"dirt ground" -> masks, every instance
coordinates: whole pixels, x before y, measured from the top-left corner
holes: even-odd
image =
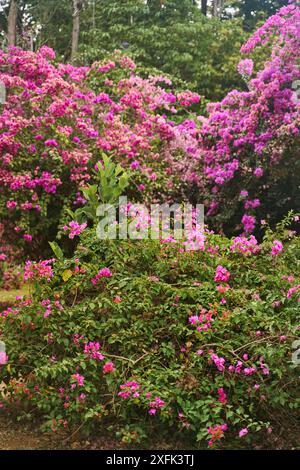
[[[187,442],[180,442],[172,440],[168,441],[153,439],[144,446],[127,446],[108,435],[99,436],[86,440],[75,437],[70,440],[70,436],[66,435],[43,434],[36,430],[20,423],[13,422],[4,416],[0,416],[0,451],[3,450],[96,450],[153,449],[167,450],[170,449],[195,449],[195,447],[187,445]],[[266,436],[264,440],[259,437],[257,441],[252,443],[250,450],[300,450],[300,440],[299,427],[291,429],[287,426],[277,430],[271,435]],[[245,449],[240,442],[238,448]]]
[[[52,449],[56,447],[54,443],[50,439],[28,430],[20,425],[18,427],[7,420],[3,417],[0,417],[0,450],[37,450]]]
[[[53,434],[44,434],[20,423],[16,423],[0,415],[0,451],[3,450],[80,450],[78,449],[87,450],[106,450],[121,449],[125,447],[119,442],[115,441],[110,438],[96,438],[90,441],[72,439],[70,442],[68,435],[63,436],[61,435],[57,436]]]
[[[52,434],[42,434],[18,423],[12,422],[3,416],[0,416],[0,451],[3,450],[104,450],[147,449],[158,449],[162,450],[175,449],[193,449],[184,442],[174,442],[174,440],[167,441],[154,439],[145,446],[127,446],[123,443],[113,438],[109,435],[98,436],[89,440],[81,440],[74,438],[70,440],[68,435],[64,436],[56,436]]]

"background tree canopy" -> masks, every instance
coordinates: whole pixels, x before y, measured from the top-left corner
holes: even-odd
[[[90,65],[93,61],[101,59],[116,49],[124,50],[135,59],[136,63],[148,67],[153,67],[187,82],[190,88],[213,100],[219,100],[232,88],[241,88],[243,84],[236,70],[241,45],[258,23],[274,13],[279,7],[288,4],[288,0],[238,0],[232,1],[216,0],[63,0],[3,0],[0,3],[0,26],[2,30],[2,46],[5,47],[10,24],[15,24],[16,36],[12,41],[26,49],[35,50],[45,44],[55,49],[63,62],[71,59],[78,64]],[[16,9],[15,15],[13,11],[14,5]]]

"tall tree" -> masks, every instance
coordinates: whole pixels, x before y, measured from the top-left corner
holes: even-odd
[[[46,44],[54,49],[58,54],[62,56],[62,59],[69,60],[71,52],[73,19],[72,14],[74,13],[73,6],[73,1],[67,0],[26,0],[28,12],[28,15],[31,19],[32,28],[39,32],[35,36],[35,48],[37,48],[44,44]]]
[[[151,14],[155,14],[161,10],[163,3],[164,5],[164,0],[147,0],[147,5]]]
[[[288,5],[289,0],[233,0],[227,3],[230,10],[234,9],[235,13],[233,15],[234,16],[243,18],[244,26],[245,30],[254,30],[258,21],[263,21],[270,16],[274,14],[277,10],[283,6]],[[227,16],[232,17],[231,13]],[[297,0],[293,0],[296,2]]]
[[[17,0],[11,0],[9,7],[9,10],[7,24],[7,40],[8,46],[14,46],[16,43],[16,28],[17,24],[18,8]]]
[[[206,17],[207,13],[207,0],[201,0],[201,9],[202,15],[203,13]]]
[[[214,17],[221,17],[224,6],[224,0],[213,0],[212,9],[212,13]]]
[[[83,3],[85,3],[81,0],[73,0],[73,24],[72,33],[71,54],[71,61],[74,62],[76,55],[78,51],[79,36],[80,28],[80,13],[83,7]]]
[[[26,49],[36,49],[42,45],[46,44],[54,49],[60,55],[62,60],[66,60],[70,59],[72,38],[72,23],[73,1],[69,0],[0,0],[0,38],[2,39],[3,47],[8,43],[8,30],[11,31],[9,42],[11,44],[15,43]],[[17,5],[16,23],[16,27],[12,27],[15,21],[15,5]],[[1,33],[1,29],[5,32],[5,36]],[[10,21],[7,20],[10,14]],[[11,26],[8,25],[9,21]]]
[[[137,63],[142,64],[146,67],[154,67],[164,72],[189,82],[189,86],[213,100],[223,97],[227,90],[243,86],[243,82],[236,70],[237,63],[240,59],[239,49],[244,41],[245,34],[238,20],[222,21],[218,18],[210,18],[203,15],[200,9],[200,3],[195,4],[192,0],[165,0],[163,5],[156,14],[151,13],[145,0],[97,0],[95,11],[95,22],[96,28],[92,28],[93,21],[92,4],[88,5],[81,17],[81,36],[78,59],[87,64],[104,58],[115,49],[123,49],[134,58]]]

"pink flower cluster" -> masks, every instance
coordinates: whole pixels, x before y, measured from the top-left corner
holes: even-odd
[[[14,308],[9,307],[0,313],[0,317],[5,318],[3,317],[7,317],[11,315],[17,315],[21,312],[19,311],[21,310]]]
[[[5,195],[4,206],[8,222],[6,230],[16,230],[15,235],[19,234],[23,211],[36,212],[42,221],[47,221],[47,205],[55,202],[56,197],[74,197],[74,206],[86,203],[78,190],[91,180],[95,159],[95,149],[106,152],[114,152],[116,160],[126,167],[132,167],[136,173],[139,189],[150,187],[157,178],[165,179],[166,189],[170,190],[175,180],[181,178],[185,181],[197,179],[195,171],[199,152],[197,137],[199,126],[191,120],[178,125],[168,118],[167,113],[172,115],[183,107],[198,103],[201,97],[189,91],[180,92],[177,96],[164,88],[173,86],[171,81],[163,77],[140,78],[134,71],[136,67],[133,61],[119,52],[115,53],[114,59],[96,63],[90,67],[75,67],[69,64],[56,64],[52,61],[55,54],[53,50],[41,48],[36,54],[13,46],[7,53],[0,50],[0,78],[7,90],[7,99],[0,116],[0,183]],[[30,241],[36,232],[36,216],[29,216],[24,241]],[[70,237],[78,235],[83,227],[69,225],[65,230],[70,230]],[[109,73],[116,68],[120,69],[124,78],[118,81]],[[99,83],[100,91],[92,89],[95,82]],[[29,158],[31,163],[24,172],[24,164]],[[182,162],[185,158],[189,162],[188,167]],[[174,166],[169,165],[169,161],[174,161]]]
[[[220,265],[218,267],[217,265],[215,276],[214,278],[215,282],[228,282],[230,277],[230,273],[227,269]]]
[[[250,59],[244,59],[240,61],[237,67],[238,71],[241,75],[250,77],[252,74],[254,65],[252,60]]]
[[[212,353],[210,357],[219,371],[222,372],[225,370],[225,359],[223,357],[219,357],[217,354],[213,353]]]
[[[72,388],[76,388],[77,384],[79,386],[84,386],[84,376],[83,376],[78,373],[72,375],[72,379],[75,381],[71,386]]]
[[[188,90],[186,91],[184,91],[177,94],[177,98],[181,106],[188,107],[192,105],[193,104],[199,103],[200,99],[200,97],[199,95]]]
[[[251,376],[254,374],[259,372],[259,368],[262,371],[263,375],[269,375],[270,372],[268,366],[261,360],[257,366],[244,364],[249,360],[248,354],[244,354],[243,357],[244,363],[242,360],[238,360],[235,365],[230,365],[226,368],[225,363],[225,359],[219,357],[214,353],[209,357],[214,363],[220,372],[225,372],[227,369],[230,374],[241,374],[245,376]]]
[[[142,389],[141,385],[137,382],[132,380],[120,385],[121,391],[117,394],[124,399],[128,399],[131,398],[135,399],[140,398],[138,399],[144,398],[148,399],[152,396],[151,392],[142,393]],[[165,406],[165,402],[157,395],[153,400],[148,403],[149,408],[148,413],[153,416],[157,413],[157,411],[161,409]]]
[[[208,433],[210,436],[210,440],[208,441],[208,445],[211,447],[218,441],[224,437],[224,430],[225,432],[228,428],[227,424],[221,424],[223,425],[218,425],[212,426],[208,428]]]
[[[287,293],[287,298],[291,298],[296,292],[300,291],[300,284],[299,284],[295,286],[290,288]],[[300,304],[300,298],[299,296],[298,301]]]
[[[156,396],[154,400],[149,403],[149,406],[150,408],[148,413],[151,415],[155,415],[157,411],[165,406],[165,403],[160,397]]]
[[[112,276],[112,274],[109,268],[103,268],[99,270],[99,271],[95,277],[91,279],[91,282],[95,285],[97,285],[99,281],[103,278],[108,278]]]
[[[8,361],[8,357],[6,353],[4,352],[0,352],[0,365],[5,365]]]
[[[256,239],[252,234],[249,238],[241,236],[234,238],[231,247],[230,245],[230,250],[233,252],[237,252],[242,254],[246,256],[259,253],[261,249]]]
[[[116,369],[115,368],[114,363],[110,361],[110,362],[105,363],[103,367],[103,373],[105,374],[109,374],[115,372]]]
[[[140,385],[138,382],[134,381],[129,381],[124,384],[120,385],[120,388],[122,391],[118,393],[118,397],[119,396],[125,399],[130,398],[138,398],[140,395],[139,391]]]
[[[38,262],[33,262],[29,260],[26,261],[25,265],[24,274],[24,278],[25,280],[34,279],[38,279],[45,278],[49,283],[53,275],[53,270],[51,265],[55,262],[55,259],[47,259],[49,260],[45,260]]]
[[[68,223],[70,224],[64,226],[63,229],[66,231],[70,231],[69,234],[69,238],[72,239],[76,236],[81,234],[85,229],[87,227],[87,223],[80,224],[76,221],[72,221]]]
[[[257,208],[264,205],[264,199],[258,197],[266,191],[266,179],[284,158],[289,158],[290,168],[295,161],[296,152],[290,152],[291,141],[299,135],[299,107],[291,84],[300,78],[298,33],[300,18],[300,8],[289,4],[272,17],[250,38],[242,49],[242,53],[249,53],[255,46],[272,40],[270,57],[259,72],[253,76],[253,62],[245,57],[239,64],[238,69],[247,80],[249,89],[245,91],[232,91],[220,103],[211,103],[208,107],[208,117],[201,116],[175,122],[173,116],[184,107],[199,103],[201,97],[190,91],[174,93],[169,79],[162,77],[141,78],[136,72],[133,61],[119,52],[110,60],[95,63],[90,67],[75,67],[69,64],[53,64],[55,53],[42,48],[36,53],[11,47],[7,53],[0,51],[0,80],[6,85],[8,97],[0,117],[0,182],[5,194],[4,215],[7,219],[7,230],[30,243],[36,232],[36,216],[45,221],[49,202],[55,202],[56,194],[63,197],[72,195],[74,207],[86,203],[79,190],[92,180],[95,162],[95,150],[113,153],[117,161],[134,173],[138,191],[144,191],[152,200],[158,197],[157,188],[171,200],[179,183],[195,187],[210,201],[207,214],[213,215],[221,211],[225,200],[229,199],[239,208],[241,189],[247,193],[241,220],[244,232],[250,235],[255,229]],[[68,228],[71,237],[78,235],[83,228],[76,226]],[[20,222],[24,210],[29,216],[26,230]],[[116,68],[121,72],[122,80],[115,81]],[[30,158],[31,169],[24,170],[24,162]],[[235,177],[239,184],[229,186]]]
[[[226,393],[225,393],[223,388],[219,388],[218,391],[218,397],[219,395],[218,401],[223,404],[226,404],[227,402],[227,397]]]
[[[104,360],[104,356],[99,352],[100,348],[101,348],[100,343],[96,342],[88,342],[90,343],[85,343],[84,348],[84,353],[89,357],[100,361]]]
[[[271,255],[275,257],[283,250],[283,245],[279,240],[275,240],[273,243],[271,250]]]
[[[248,429],[246,428],[244,428],[240,430],[239,433],[239,437],[241,438],[248,434]]]
[[[46,318],[50,316],[53,312],[53,305],[49,299],[44,299],[43,301],[42,299],[41,306],[46,308],[43,314],[44,318]],[[59,312],[63,310],[63,306],[61,304],[57,299],[55,302],[54,300],[54,306],[58,311]],[[41,310],[36,313],[41,314],[42,314]]]
[[[200,315],[194,315],[190,317],[189,318],[189,323],[196,326],[197,332],[206,331],[210,328],[211,328],[211,324],[213,320],[213,312],[211,311],[207,311],[206,309],[202,308],[200,312]]]
[[[299,136],[299,102],[291,85],[300,78],[299,61],[300,57],[299,38],[300,7],[294,4],[282,8],[261,27],[253,35],[241,49],[241,53],[250,53],[255,47],[270,43],[271,55],[257,74],[253,76],[253,61],[247,58],[240,61],[237,70],[247,79],[248,91],[233,90],[221,102],[210,104],[208,108],[209,117],[203,121],[199,142],[203,155],[199,169],[205,173],[210,183],[211,201],[208,213],[222,210],[222,204],[229,199],[238,207],[241,187],[253,197],[252,202],[247,201],[242,219],[245,233],[254,232],[256,222],[255,213],[258,206],[257,194],[265,194],[266,188],[264,175],[272,175],[284,159],[289,161],[288,165],[293,168],[296,163],[296,152],[290,153],[291,139],[296,143]],[[233,187],[229,186],[234,178],[240,183]],[[253,173],[256,179],[248,178]]]
[[[247,233],[250,233],[254,231],[256,223],[256,219],[255,216],[244,214],[242,218],[242,223],[244,227],[244,231]]]

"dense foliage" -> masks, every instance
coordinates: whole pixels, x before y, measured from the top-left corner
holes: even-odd
[[[201,146],[204,152],[202,168],[210,183],[211,204],[209,214],[219,214],[220,222],[232,228],[234,221],[240,222],[242,218],[243,228],[248,233],[253,231],[256,223],[255,214],[259,215],[261,219],[279,220],[291,207],[300,208],[300,202],[299,179],[300,181],[299,146],[300,102],[299,98],[300,58],[299,37],[300,9],[292,5],[282,9],[259,28],[241,49],[243,54],[249,54],[255,48],[260,48],[269,42],[273,41],[271,56],[257,73],[253,74],[253,62],[248,57],[240,61],[238,68],[248,84],[248,92],[231,91],[221,102],[209,106],[210,113],[208,119],[204,121],[201,131]]]
[[[246,30],[253,30],[256,26],[259,21],[266,20],[267,17],[275,14],[278,9],[292,2],[288,0],[234,0],[229,2],[228,6],[230,9],[236,9],[233,15],[231,11],[229,14],[227,7],[225,10],[224,15],[241,17],[243,18],[243,25]]]
[[[240,19],[222,21],[217,18],[206,17],[201,12],[199,6],[192,0],[166,0],[162,1],[128,0],[89,0],[77,3],[81,5],[79,49],[76,58],[77,64],[89,65],[94,61],[104,58],[115,49],[122,49],[134,57],[135,61],[139,64],[158,68],[164,72],[191,82],[190,87],[211,99],[221,98],[230,88],[243,85],[236,70],[239,49],[245,37]],[[30,0],[18,0],[17,45],[25,49],[36,50],[46,44],[54,49],[62,61],[70,61],[72,24],[72,0]],[[0,5],[0,41],[2,25],[4,33],[7,28],[7,18],[10,1],[4,1],[7,6],[2,13]]]
[[[241,48],[242,58],[235,56],[226,69],[216,66],[222,53],[230,55],[228,38],[240,37],[239,25],[229,35],[227,22],[205,18],[190,1],[155,2],[110,2],[108,30],[99,35],[95,50],[86,48],[86,56],[102,58],[88,66],[80,67],[59,62],[53,49],[44,45],[34,52],[15,47],[0,51],[0,81],[6,85],[7,98],[0,110],[0,287],[17,287],[21,279],[31,288],[28,296],[18,295],[15,302],[0,308],[0,381],[6,387],[0,401],[0,410],[25,421],[35,419],[45,431],[91,434],[104,429],[115,433],[125,443],[139,443],[155,432],[185,436],[196,446],[248,446],[257,437],[262,441],[287,419],[299,420],[300,268],[299,208],[300,40],[300,8],[292,4],[281,9],[254,33]],[[191,217],[192,232],[181,241],[163,234],[156,239],[142,239],[151,222],[148,207],[153,203],[203,203],[207,210],[204,230]],[[109,228],[120,234],[125,213],[129,221],[132,239],[104,239],[100,237],[101,203],[109,203],[116,207],[121,194],[128,196],[124,210]],[[238,85],[219,102],[209,103],[178,78],[173,79],[153,68],[153,50],[159,51],[155,65],[172,73],[175,64],[180,76],[192,82],[196,76],[200,90],[211,90],[214,97],[222,96],[219,79],[228,71],[228,88]],[[181,35],[193,42],[196,35],[212,43],[212,36],[219,38],[210,58],[197,42],[190,46],[191,57],[183,54]],[[107,57],[105,37],[114,48],[132,34],[133,39]],[[159,36],[163,30],[177,45],[171,50]],[[117,3],[128,8],[129,22],[119,14]],[[239,78],[235,81],[229,73],[236,61]],[[150,27],[143,27],[143,36],[137,34],[140,22]],[[152,23],[147,15],[149,8],[156,19]],[[193,25],[190,37],[185,16]],[[25,257],[25,268],[15,266]],[[144,204],[137,214],[134,203]],[[137,63],[125,51],[134,52]],[[95,17],[106,14],[95,10]]]
[[[8,54],[2,52],[0,56],[0,78],[7,87],[8,98],[0,117],[0,156],[1,200],[0,207],[1,221],[5,221],[6,238],[14,242],[18,239],[30,251],[55,237],[59,222],[63,223],[65,207],[75,208],[83,204],[84,200],[79,189],[95,177],[94,165],[101,159],[101,151],[109,152],[133,173],[133,188],[137,198],[152,197],[152,201],[167,193],[170,199],[175,192],[180,193],[179,183],[192,177],[179,159],[185,154],[198,155],[195,124],[184,120],[186,109],[200,100],[199,96],[189,91],[175,92],[169,79],[157,76],[143,79],[133,73],[136,65],[128,57],[118,54],[103,63],[96,63],[90,68],[78,68],[61,64],[55,65],[50,62],[54,57],[54,51],[44,46],[37,54],[12,48]],[[177,170],[171,172],[169,166],[179,160]],[[178,125],[166,115],[173,116],[178,121]]]
[[[1,402],[5,410],[27,419],[40,415],[44,429],[74,431],[78,426],[88,433],[108,426],[126,441],[139,442],[155,429],[176,432],[183,432],[202,445],[206,439],[209,446],[216,447],[227,434],[233,444],[235,439],[252,439],[258,432],[261,440],[288,413],[299,414],[298,367],[290,361],[294,343],[300,334],[299,316],[300,286],[299,269],[300,241],[283,223],[277,233],[267,232],[264,242],[260,246],[255,239],[239,237],[231,240],[207,233],[204,249],[187,252],[178,244],[155,241],[98,241],[94,229],[86,229],[80,236],[80,243],[72,258],[66,260],[56,247],[57,258],[36,263],[26,262],[25,277],[34,286],[29,299],[19,298],[18,305],[1,312],[0,326],[9,359],[8,364],[1,367],[1,379],[7,383],[7,399]],[[289,221],[300,218],[291,214]]]
[[[80,15],[79,49],[76,59],[77,63],[87,65],[104,57],[115,49],[122,49],[133,55],[137,63],[157,68],[189,82],[193,90],[205,95],[209,99],[220,99],[233,88],[243,86],[236,69],[240,47],[247,35],[257,27],[257,23],[264,21],[281,7],[288,4],[288,0],[254,0],[216,1],[224,6],[216,17],[212,5],[215,1],[208,1],[206,10],[200,7],[203,2],[192,0],[89,0],[79,1]],[[16,45],[26,49],[35,50],[46,44],[54,49],[63,61],[70,61],[74,0],[17,0]],[[2,0],[0,7],[0,39],[5,45],[10,0]]]
[[[108,2],[104,0],[96,3],[95,17],[92,23],[90,11],[86,10],[82,18],[83,24],[82,40],[79,50],[78,61],[87,63],[105,56],[115,49],[122,49],[134,57],[136,62],[145,66],[154,67],[175,77],[181,78],[189,83],[189,87],[210,99],[221,99],[231,88],[242,87],[243,83],[236,69],[239,59],[239,50],[246,37],[239,20],[222,21],[217,18],[208,18],[201,14],[200,10],[190,1],[174,0],[166,2],[162,9],[159,1],[155,11],[148,8],[143,1],[122,2],[115,0]],[[90,27],[84,27],[86,21]]]
[[[59,226],[63,226],[67,207],[74,209],[85,201],[79,190],[95,177],[94,166],[101,158],[101,152],[108,153],[130,171],[133,180],[129,192],[130,198],[152,202],[159,200],[187,200],[207,203],[209,220],[213,226],[230,233],[251,232],[255,229],[257,215],[263,220],[279,221],[291,208],[299,209],[299,99],[294,86],[299,78],[299,8],[292,5],[282,9],[265,23],[241,49],[245,54],[271,40],[272,48],[271,56],[252,79],[252,59],[243,59],[237,68],[247,81],[249,90],[244,92],[232,91],[219,103],[208,105],[208,117],[198,115],[204,111],[203,101],[198,95],[189,91],[176,89],[169,78],[150,75],[138,69],[131,59],[118,52],[110,59],[95,63],[89,68],[54,63],[55,53],[45,46],[37,54],[14,48],[0,56],[0,78],[7,86],[8,98],[0,117],[0,174],[2,182],[0,212],[1,221],[6,221],[7,240],[19,240],[32,251],[55,237]],[[192,105],[194,112],[187,112]]]

